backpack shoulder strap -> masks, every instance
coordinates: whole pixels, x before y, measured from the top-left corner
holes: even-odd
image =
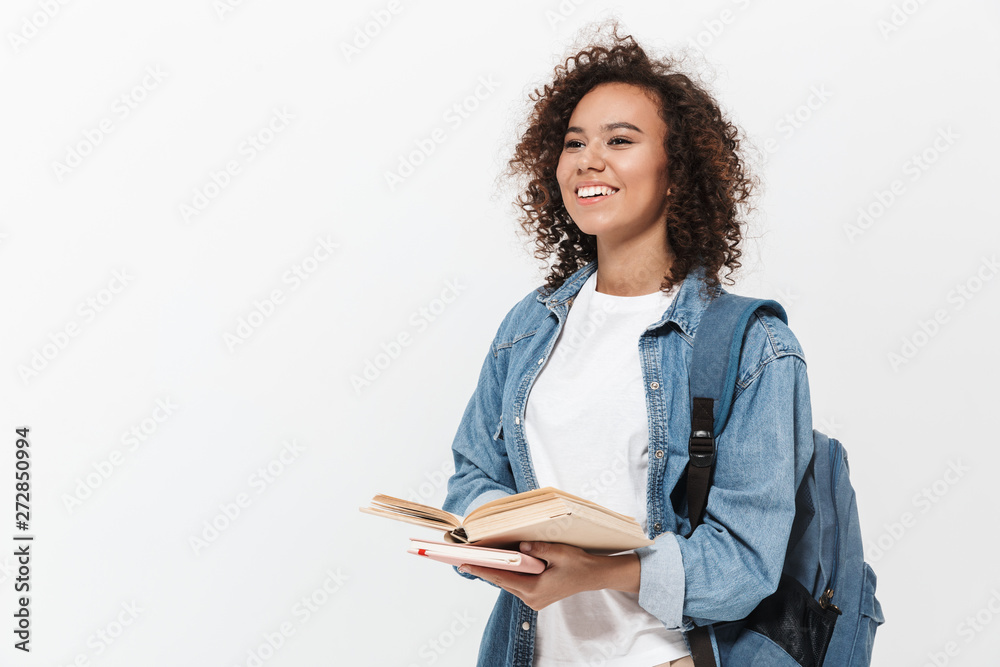
[[[723,293],[712,300],[702,316],[696,332],[689,375],[690,396],[692,401],[689,460],[686,482],[691,534],[702,521],[709,491],[716,453],[715,439],[724,429],[729,416],[734,392],[743,340],[750,318],[760,308],[769,308],[787,324],[787,316],[782,306],[773,300],[756,299]],[[716,667],[709,626],[700,626],[687,633],[696,667]]]
[[[715,399],[713,430],[715,434],[721,433],[728,418],[736,382],[743,339],[751,316],[760,308],[769,308],[787,325],[787,316],[782,306],[774,300],[760,299],[723,293],[711,301],[701,318],[695,337],[690,374],[691,396]]]
[[[711,301],[702,315],[695,337],[689,376],[689,384],[692,403],[687,480],[688,507],[692,533],[701,522],[706,504],[716,452],[715,439],[724,429],[729,416],[736,382],[743,339],[751,317],[759,308],[769,308],[787,324],[787,314],[777,301],[744,297],[724,292]]]

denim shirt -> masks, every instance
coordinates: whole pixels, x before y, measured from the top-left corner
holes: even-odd
[[[797,339],[782,321],[767,311],[753,315],[745,337],[730,418],[724,431],[716,437],[718,456],[703,522],[691,536],[684,477],[687,464],[691,406],[688,372],[696,330],[709,298],[725,291],[719,286],[708,292],[701,268],[689,273],[659,320],[650,324],[637,340],[647,407],[649,434],[647,509],[648,537],[656,543],[635,550],[640,562],[639,605],[662,622],[665,628],[688,632],[697,624],[741,619],[777,588],[795,509],[795,494],[812,454],[812,421],[805,360]],[[538,488],[524,429],[525,408],[530,388],[552,351],[575,295],[598,266],[595,260],[577,270],[551,295],[542,287],[531,292],[508,312],[495,335],[452,445],[456,471],[449,480],[444,509],[463,516],[488,501]],[[515,596],[501,589],[480,645],[479,665],[528,667],[532,662],[537,613]]]

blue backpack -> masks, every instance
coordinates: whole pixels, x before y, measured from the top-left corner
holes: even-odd
[[[875,596],[876,576],[864,556],[854,489],[850,482],[847,454],[840,442],[813,429],[814,454],[797,491],[795,516],[777,591],[762,601],[744,620],[699,626],[687,634],[696,667],[736,666],[741,667],[869,667],[875,632],[884,621],[880,604]],[[690,372],[692,413],[687,474],[687,493],[692,532],[701,523],[709,492],[716,449],[715,437],[724,430],[733,398],[743,337],[750,319],[759,308],[769,309],[787,324],[787,315],[778,302],[723,293],[712,301],[704,313],[695,336]]]

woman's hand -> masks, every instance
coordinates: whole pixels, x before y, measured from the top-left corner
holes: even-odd
[[[638,557],[633,553],[614,556],[598,556],[590,554],[580,548],[560,543],[536,542],[521,542],[520,551],[546,561],[549,566],[540,574],[525,574],[485,567],[462,565],[460,570],[489,581],[518,597],[536,611],[576,593],[588,590],[612,589],[638,593],[639,589],[640,567]]]

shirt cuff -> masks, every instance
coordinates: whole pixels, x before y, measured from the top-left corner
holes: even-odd
[[[686,631],[691,629],[690,624],[685,625],[683,615],[685,588],[685,576],[680,548],[675,533],[667,532],[657,537],[653,545],[639,548],[635,550],[640,562],[640,586],[638,602],[641,607],[661,621],[668,630],[677,630]]]

